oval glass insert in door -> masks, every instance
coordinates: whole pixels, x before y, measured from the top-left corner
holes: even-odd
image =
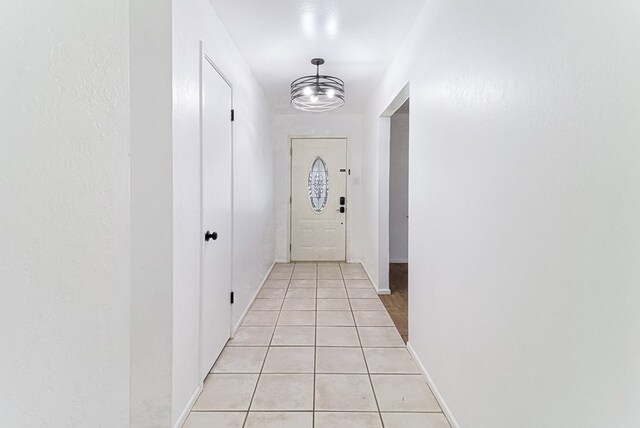
[[[317,157],[312,164],[308,177],[309,200],[312,208],[315,213],[320,214],[324,209],[327,202],[329,186],[328,183],[328,170],[325,163],[322,158]]]

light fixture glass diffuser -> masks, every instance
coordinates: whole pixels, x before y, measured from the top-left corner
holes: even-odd
[[[299,110],[314,112],[323,112],[333,110],[343,106],[345,102],[344,82],[337,77],[325,75],[320,75],[319,70],[320,65],[324,64],[324,60],[320,58],[315,58],[310,62],[318,68],[315,76],[305,76],[295,80],[291,84],[291,105],[295,108]]]

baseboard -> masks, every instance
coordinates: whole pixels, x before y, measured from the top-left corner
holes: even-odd
[[[275,263],[290,263],[290,260],[282,259],[277,259],[276,258]]]
[[[417,364],[428,385],[439,404],[451,427],[452,428],[460,428],[459,424],[458,424],[445,402],[443,398],[423,364],[410,343],[408,342],[406,346],[409,352],[414,360]]]
[[[232,339],[235,335],[242,322],[246,316],[251,307],[265,283],[276,263],[280,263],[278,261],[274,261],[261,282],[259,286],[250,300],[250,301],[237,322],[232,331],[231,337]]]
[[[391,293],[390,289],[383,289],[381,290],[376,290],[377,294],[380,295],[390,295]]]
[[[195,403],[203,389],[203,385],[199,385],[194,392],[186,407],[185,408],[174,425],[174,428],[178,428],[182,427],[185,422]]]
[[[408,259],[391,259],[390,258],[389,263],[395,263],[408,264]]]
[[[377,283],[373,281],[372,277],[369,272],[366,266],[361,262],[353,262],[355,263],[359,263],[363,268],[369,280],[373,286],[376,292],[379,292],[378,288]]]

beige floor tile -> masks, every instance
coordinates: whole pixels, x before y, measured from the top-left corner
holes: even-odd
[[[211,370],[211,373],[260,373],[268,347],[225,347]]]
[[[317,311],[334,310],[350,310],[350,305],[348,299],[317,299]]]
[[[445,416],[441,413],[382,413],[385,428],[414,428],[418,427],[423,428],[451,428]]]
[[[316,411],[378,411],[368,375],[335,374],[316,374],[315,407]]]
[[[338,267],[340,266],[340,262],[332,262],[323,261],[319,262],[316,262],[317,266],[320,267]]]
[[[289,288],[286,295],[286,299],[316,299],[316,288]]]
[[[344,282],[340,279],[318,279],[317,284],[318,288],[343,288],[345,287]]]
[[[312,412],[250,412],[246,422],[245,428],[313,428],[313,416]]]
[[[270,342],[274,329],[272,326],[241,326],[237,331],[233,339],[228,342],[227,346],[268,346]]]
[[[348,288],[347,291],[350,299],[379,299],[378,295],[374,289],[358,288]]]
[[[283,300],[281,299],[256,299],[252,305],[250,309],[254,311],[265,310],[280,310]]]
[[[295,270],[302,271],[316,271],[317,269],[317,262],[296,262],[295,265]]]
[[[345,280],[350,279],[368,279],[368,278],[367,274],[363,271],[362,272],[356,271],[343,272],[343,277]]]
[[[270,347],[262,372],[265,373],[314,373],[314,347]]]
[[[315,271],[311,272],[311,271],[308,272],[304,271],[300,272],[298,271],[294,271],[293,274],[292,279],[305,279],[314,280],[317,278],[317,274]]]
[[[244,411],[248,410],[258,377],[258,374],[209,374],[204,381],[204,387],[202,392],[194,405],[193,410],[231,410]]]
[[[392,320],[387,311],[383,310],[378,311],[357,311],[354,315],[356,325],[361,326],[394,326],[393,320]]]
[[[360,279],[348,279],[344,281],[347,288],[358,288],[373,289],[373,285],[372,284],[368,279],[364,280]]]
[[[441,411],[435,398],[429,389],[424,378],[420,375],[372,375],[371,380],[374,386],[375,392],[378,402],[381,411],[394,411],[417,412],[433,411],[437,412]]]
[[[288,280],[292,277],[292,272],[290,271],[272,271],[268,277],[268,280]]]
[[[316,350],[316,372],[328,374],[354,374],[367,373],[367,369],[361,348],[335,347],[318,347]]]
[[[316,299],[285,299],[282,308],[284,310],[315,310]]]
[[[291,274],[294,270],[295,267],[291,265],[276,265],[272,270],[272,272],[279,273],[287,273]]]
[[[336,269],[330,268],[319,268],[318,273],[318,279],[321,280],[330,280],[334,279],[338,280],[342,280],[342,274],[339,268],[334,268]]]
[[[316,280],[312,279],[292,279],[290,283],[290,288],[294,289],[301,288],[316,288]]]
[[[289,285],[289,280],[277,280],[273,279],[271,280],[267,280],[264,285],[263,288],[272,288],[279,289],[283,288],[286,289]]]
[[[355,327],[317,327],[317,337],[316,346],[336,346],[340,347],[344,346],[349,347],[356,347],[360,346],[360,342],[358,338],[357,332]]]
[[[382,428],[382,424],[380,419],[380,415],[376,412],[334,412],[316,412],[314,428]],[[412,428],[421,427],[417,425]]]
[[[301,325],[314,326],[316,323],[315,311],[289,311],[285,310],[280,313],[280,317],[278,320],[278,325]]]
[[[385,310],[384,304],[378,299],[350,299],[351,306],[353,311],[368,310]]]
[[[303,326],[277,326],[272,341],[272,346],[314,346],[315,340],[315,327]]]
[[[418,367],[407,350],[400,348],[364,348],[364,352],[370,374],[420,374]]]
[[[274,411],[288,411],[313,410],[313,394],[314,374],[261,374],[251,406],[251,411],[267,410]]]
[[[326,310],[328,311],[321,311],[317,312],[317,326],[355,326],[354,321],[351,310],[345,311],[338,311],[336,310],[332,311]]]
[[[246,416],[246,412],[191,412],[182,428],[242,428]]]
[[[363,347],[392,347],[405,348],[405,344],[400,335],[395,327],[358,327],[358,330]]]
[[[317,298],[322,299],[327,299],[331,298],[336,299],[347,298],[346,290],[343,286],[342,288],[318,288],[317,293]]]
[[[280,288],[264,288],[257,294],[257,299],[278,299],[282,300],[284,298],[286,291],[286,289]]]
[[[250,310],[245,317],[242,323],[243,326],[271,326],[275,325],[279,315],[280,311],[262,311]]]

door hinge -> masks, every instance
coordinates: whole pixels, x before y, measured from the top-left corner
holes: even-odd
[[[231,121],[234,121],[235,119],[235,110],[233,109],[231,109]]]
[[[230,295],[230,303],[233,304],[234,302],[234,292],[231,292]]]
[[[292,196],[290,196],[290,204],[292,204]]]

